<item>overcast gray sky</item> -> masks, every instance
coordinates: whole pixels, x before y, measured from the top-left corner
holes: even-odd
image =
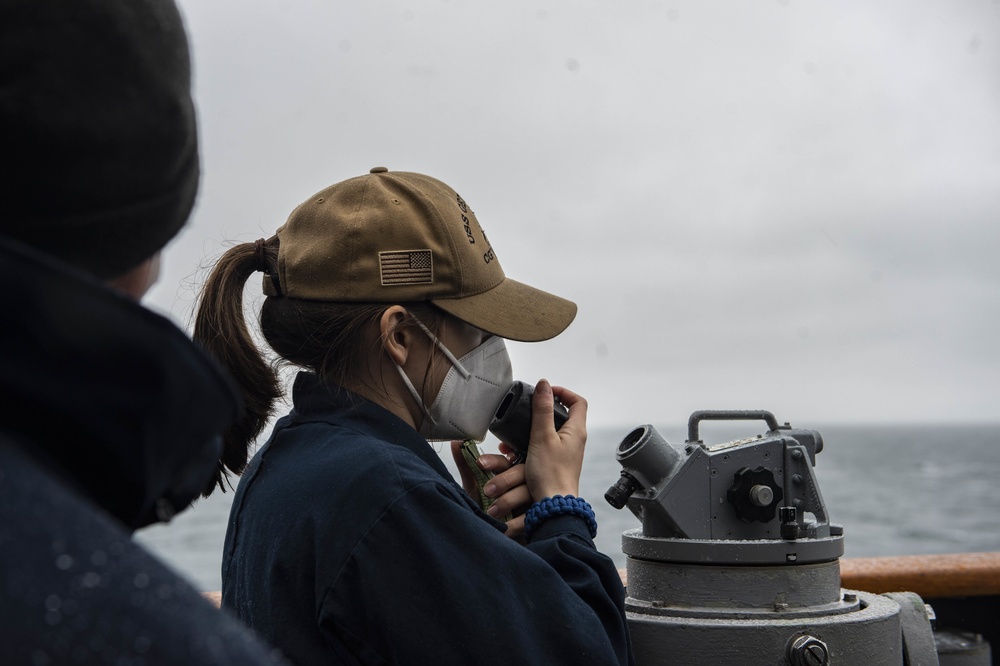
[[[374,166],[427,173],[452,185],[474,208],[508,276],[573,299],[581,309],[570,330],[549,343],[510,345],[517,378],[547,377],[588,397],[593,425],[683,422],[693,409],[765,408],[798,426],[829,422],[999,420],[1000,389],[1000,0],[933,0],[557,2],[258,0],[181,0],[193,46],[204,172],[198,206],[186,231],[170,248],[150,303],[186,323],[201,273],[196,272],[231,243],[271,235],[296,204],[333,182],[365,173]]]

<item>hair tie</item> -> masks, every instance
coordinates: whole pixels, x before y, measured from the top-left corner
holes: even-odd
[[[283,295],[278,276],[276,272],[272,272],[267,261],[265,239],[261,238],[254,242],[254,270],[262,272],[269,277],[273,288],[273,293],[269,292],[265,287],[265,294],[276,296],[281,296]]]
[[[269,268],[266,260],[265,249],[265,241],[262,237],[254,242],[254,270],[260,272],[269,273]]]

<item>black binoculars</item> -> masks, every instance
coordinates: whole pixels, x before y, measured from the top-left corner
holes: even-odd
[[[514,464],[523,463],[526,457],[531,431],[532,409],[531,405],[534,386],[520,381],[515,381],[499,405],[489,427],[490,432],[517,452]],[[554,403],[554,424],[557,431],[568,419],[568,408],[556,399]]]

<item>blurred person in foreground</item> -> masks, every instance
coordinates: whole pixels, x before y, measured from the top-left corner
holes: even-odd
[[[195,114],[191,98],[189,52],[181,18],[172,0],[121,1],[117,0],[3,0],[0,4],[0,115],[5,175],[0,186],[0,276],[3,319],[0,338],[0,664],[112,663],[243,664],[278,663],[279,656],[131,540],[133,530],[169,518],[189,505],[211,483],[221,449],[221,434],[240,411],[240,401],[224,374],[175,325],[139,305],[138,300],[157,278],[160,250],[183,226],[194,202],[199,173]]]

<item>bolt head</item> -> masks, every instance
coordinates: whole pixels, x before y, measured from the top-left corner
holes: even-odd
[[[769,507],[774,500],[774,492],[769,486],[763,485],[755,485],[750,490],[750,500],[753,505],[760,507]]]
[[[800,635],[789,642],[787,650],[787,658],[792,666],[827,666],[829,659],[829,651],[827,646],[821,639],[808,635]]]

